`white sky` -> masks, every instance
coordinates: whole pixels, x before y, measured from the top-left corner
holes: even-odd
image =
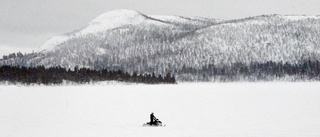
[[[320,15],[320,0],[183,0],[110,0],[24,0],[0,0],[0,59],[3,54],[6,54],[19,51],[28,53],[38,49],[46,40],[53,36],[81,28],[86,25],[89,21],[103,13],[117,9],[127,9],[140,11],[142,13],[148,15],[178,15],[190,17],[196,16],[223,19],[232,19],[265,14],[297,14]]]

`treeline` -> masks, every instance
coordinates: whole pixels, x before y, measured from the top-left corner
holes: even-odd
[[[180,70],[177,71],[177,79],[184,81],[271,81],[285,78],[286,77],[291,77],[290,81],[296,81],[313,80],[320,81],[320,62],[317,60],[305,60],[294,64],[279,62],[274,62],[270,61],[262,63],[257,62],[253,62],[249,64],[239,63],[235,63],[231,65],[227,66],[220,66],[210,65],[203,67],[200,69],[196,69],[184,67]]]
[[[3,55],[3,59],[7,59],[16,58],[22,58],[24,55],[20,52],[16,52],[18,53],[11,53],[8,55]]]
[[[101,70],[95,70],[84,68],[80,68],[75,67],[74,70],[69,69],[67,70],[61,67],[57,67],[45,68],[44,66],[32,67],[7,66],[6,66],[0,66],[0,81],[7,81],[13,83],[17,83],[15,82],[26,84],[33,84],[31,83],[48,85],[53,84],[61,84],[64,80],[79,83],[81,84],[84,83],[102,81],[109,81],[113,80],[125,82],[139,83],[154,84],[160,84],[162,83],[167,84],[171,84],[176,83],[175,76],[169,73],[165,76],[160,75],[156,76],[155,74],[138,74],[136,73],[130,74],[121,70],[110,70],[105,69]]]

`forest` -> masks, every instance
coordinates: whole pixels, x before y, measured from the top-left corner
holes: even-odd
[[[240,63],[235,63],[231,65],[227,66],[216,66],[212,64],[205,66],[200,69],[189,68],[184,66],[182,69],[176,70],[175,74],[177,75],[180,81],[217,81],[222,82],[245,81],[265,81],[284,80],[285,77],[289,77],[291,78],[284,81],[320,81],[320,62],[317,60],[305,60],[294,64],[286,62],[278,62],[268,61],[263,63],[257,62],[253,62],[249,64]]]
[[[0,67],[0,81],[7,81],[13,83],[20,82],[18,83],[30,84],[34,83],[47,85],[54,84],[61,84],[64,80],[81,84],[85,83],[101,81],[113,81],[111,80],[134,83],[159,84],[173,84],[178,82],[189,81],[197,82],[206,81],[226,82],[243,81],[272,81],[276,80],[295,81],[320,81],[320,62],[317,60],[306,60],[294,64],[286,62],[274,62],[270,61],[262,63],[258,62],[253,62],[249,64],[237,63],[227,66],[216,66],[213,64],[205,66],[200,69],[190,68],[184,66],[182,69],[176,69],[173,71],[164,75],[152,73],[136,73],[138,72],[129,73],[124,70],[114,70],[102,69],[98,70],[87,68],[80,68],[76,67],[72,69],[66,69],[59,66],[55,67],[46,68],[43,66],[32,67],[10,66],[4,66]],[[291,79],[283,79],[288,76]]]
[[[156,76],[154,73],[150,74],[138,74],[135,72],[132,74],[130,74],[121,70],[110,70],[104,69],[100,70],[96,70],[85,68],[81,68],[75,67],[73,70],[69,69],[68,70],[59,66],[55,67],[46,68],[43,66],[31,67],[9,66],[0,66],[0,81],[7,81],[11,83],[35,84],[42,84],[46,85],[57,84],[62,84],[64,80],[73,82],[81,84],[85,83],[101,81],[113,81],[113,80],[117,81],[135,83],[158,84],[172,84],[176,83],[175,76],[169,73],[163,77],[162,75]]]

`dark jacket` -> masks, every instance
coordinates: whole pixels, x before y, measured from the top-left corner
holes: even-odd
[[[150,115],[150,122],[153,123],[154,123],[156,118],[153,113],[151,114]]]

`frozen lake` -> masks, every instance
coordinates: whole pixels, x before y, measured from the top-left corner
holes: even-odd
[[[111,85],[103,86],[99,85],[91,86],[60,86],[52,87],[38,86],[32,87],[0,86],[0,137],[7,137],[152,137],[266,137],[320,137],[320,82],[300,83],[290,83],[278,82],[276,83],[184,83],[176,85]],[[148,121],[152,111],[167,127],[142,127],[142,124]]]

